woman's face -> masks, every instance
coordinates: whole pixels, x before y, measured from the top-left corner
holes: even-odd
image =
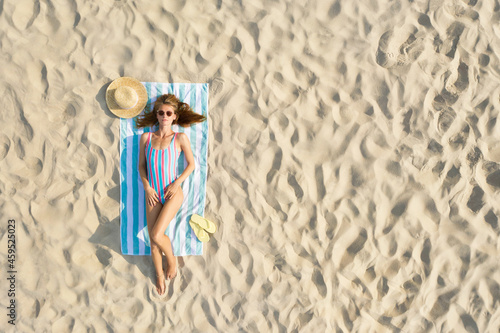
[[[176,119],[177,115],[174,112],[174,108],[170,105],[166,104],[162,104],[159,108],[157,112],[157,118],[160,125],[172,124],[172,122]]]

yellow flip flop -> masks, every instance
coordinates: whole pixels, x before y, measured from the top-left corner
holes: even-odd
[[[193,214],[191,217],[190,223],[192,222],[198,225],[207,232],[210,233],[215,233],[217,228],[215,224],[207,219],[197,214]]]
[[[189,223],[195,234],[198,239],[202,242],[206,242],[209,240],[209,236],[207,232],[197,224],[190,221]]]

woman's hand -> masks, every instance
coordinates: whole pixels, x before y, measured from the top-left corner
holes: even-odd
[[[164,198],[168,200],[169,199],[171,199],[180,188],[180,184],[177,180],[175,181],[166,187]]]
[[[148,187],[145,191],[146,198],[146,202],[151,206],[155,206],[160,200],[159,196],[155,190],[152,187]]]

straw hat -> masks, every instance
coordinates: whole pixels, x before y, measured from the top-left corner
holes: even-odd
[[[140,81],[130,77],[120,77],[122,78],[115,79],[109,86],[106,91],[106,102],[108,107],[111,112],[121,118],[132,118],[140,114],[147,104],[148,98],[146,88],[142,85]]]

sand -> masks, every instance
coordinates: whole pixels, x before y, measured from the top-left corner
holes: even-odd
[[[500,5],[496,0],[412,1],[130,1],[1,1],[0,5],[0,97],[2,128],[0,135],[1,279],[0,332],[279,332],[497,332],[500,325],[499,215],[500,189],[500,126],[496,123],[500,107]],[[132,76],[142,81],[210,83],[210,129],[206,213],[219,227],[202,256],[179,258],[179,276],[167,286],[167,298],[159,299],[153,291],[154,273],[150,257],[121,255],[119,228],[119,119],[107,110],[104,93],[108,84],[119,76]],[[16,326],[8,324],[9,290],[7,252],[9,218],[16,220]]]

